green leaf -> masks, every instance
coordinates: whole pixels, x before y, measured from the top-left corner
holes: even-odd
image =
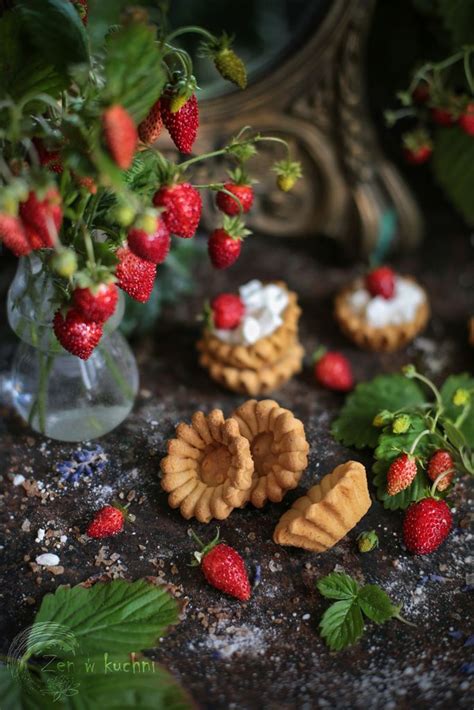
[[[362,634],[364,629],[364,623],[361,611],[357,599],[346,599],[333,603],[325,612],[320,623],[321,635],[332,650],[340,650],[356,642]]]
[[[131,24],[111,34],[107,42],[107,53],[105,61],[105,69],[106,85],[103,95],[104,101],[123,104],[137,124],[144,119],[151,107],[161,94],[166,80],[166,74],[162,62],[162,54],[155,40],[155,31],[151,26],[143,24]]]
[[[61,73],[67,73],[70,66],[76,64],[89,64],[90,60],[88,46],[87,34],[80,18],[72,3],[61,0],[20,0],[17,4],[25,27],[33,44],[41,53],[46,63],[51,64]]]
[[[451,35],[451,45],[456,51],[460,45],[472,43],[473,39],[474,15],[474,3],[470,0],[438,0],[438,10],[444,25]]]
[[[54,594],[47,594],[44,598],[34,623],[51,622],[63,625],[73,633],[78,643],[81,655],[107,652],[120,653],[136,652],[154,647],[168,626],[178,622],[178,605],[166,590],[142,580],[131,583],[123,580],[115,580],[109,583],[99,583],[87,589],[80,586],[71,588],[59,587]]]
[[[474,377],[466,373],[457,375],[453,375],[447,378],[440,391],[444,407],[444,418],[449,418],[453,423],[462,412],[462,408],[453,404],[452,399],[457,389],[461,389],[474,390]],[[473,403],[469,412],[460,429],[470,447],[474,449],[474,395],[472,396]]]
[[[375,448],[377,444],[380,430],[373,426],[373,419],[380,411],[386,409],[392,411],[420,404],[424,401],[424,395],[418,384],[399,374],[381,375],[366,383],[359,384],[348,398],[338,418],[333,422],[332,433],[339,442],[347,446],[354,446],[358,448],[368,447]]]
[[[461,213],[466,221],[470,226],[474,226],[474,201],[472,197],[472,186],[474,182],[474,142],[471,137],[465,133],[457,126],[448,128],[444,127],[436,130],[432,165],[435,177],[456,209]]]
[[[374,475],[373,482],[377,489],[377,497],[383,504],[385,508],[390,510],[405,509],[413,502],[428,496],[430,490],[426,476],[423,472],[419,470],[411,485],[399,493],[393,496],[389,496],[386,489],[387,477],[387,472],[391,462],[387,460],[380,460],[375,462],[372,469]]]
[[[324,597],[341,600],[344,599],[351,599],[356,597],[359,589],[357,582],[348,575],[343,573],[332,573],[317,581],[317,587],[319,591]]]
[[[41,693],[40,691],[30,687],[13,677],[11,670],[5,664],[0,664],[0,688],[1,710],[51,710],[51,699]]]
[[[383,623],[393,617],[398,610],[392,603],[386,592],[377,585],[371,584],[366,584],[360,591],[358,595],[358,599],[361,609],[368,618],[379,624]]]

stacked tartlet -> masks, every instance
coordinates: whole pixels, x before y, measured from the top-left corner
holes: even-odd
[[[283,282],[263,283],[255,279],[241,287],[238,294],[223,294],[213,299],[202,337],[198,344],[201,365],[206,368],[212,378],[230,390],[254,396],[275,390],[302,369],[303,350],[298,338],[298,321],[301,313],[295,293],[289,290]]]
[[[428,298],[426,292],[412,277],[396,274],[388,267],[379,267],[363,278],[357,279],[337,295],[335,302],[335,316],[345,334],[356,343],[359,347],[380,352],[391,352],[403,347],[416,337],[426,326],[430,313]]]

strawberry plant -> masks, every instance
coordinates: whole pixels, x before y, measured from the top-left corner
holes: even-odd
[[[0,186],[0,241],[19,257],[35,252],[55,285],[52,309],[54,335],[64,348],[81,359],[88,359],[101,340],[104,325],[116,309],[117,287],[142,304],[151,298],[159,265],[167,261],[172,237],[193,239],[200,222],[203,190],[216,191],[223,219],[210,237],[209,252],[215,268],[228,268],[238,257],[246,230],[242,217],[253,204],[251,181],[243,167],[255,155],[260,141],[271,140],[281,142],[287,157],[275,166],[279,182],[286,180],[283,190],[301,174],[299,165],[291,161],[285,141],[255,133],[247,126],[224,147],[207,155],[191,155],[199,128],[198,90],[190,56],[174,42],[183,33],[198,33],[202,39],[202,52],[225,78],[242,88],[246,85],[245,67],[233,50],[229,36],[216,37],[198,26],[169,31],[165,20],[153,25],[145,9],[135,7],[124,13],[121,24],[109,28],[102,45],[92,51],[88,31],[93,19],[85,0],[15,0],[0,18]],[[232,182],[223,177],[222,182],[205,185],[193,184],[193,167],[197,162],[222,156],[234,167]],[[163,130],[167,130],[183,158],[167,159],[154,144]]]

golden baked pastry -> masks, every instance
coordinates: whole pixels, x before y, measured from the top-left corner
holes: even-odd
[[[324,476],[320,482],[309,489],[306,495],[296,500],[290,510],[283,514],[274,531],[273,539],[276,544],[299,547],[316,552],[322,552],[331,548],[347,534],[362,518],[370,508],[371,502],[368,490],[365,467],[359,462],[349,461],[335,468],[333,472]]]
[[[252,345],[234,345],[226,343],[221,340],[208,329],[204,330],[203,336],[198,345],[199,350],[208,354],[211,359],[235,368],[250,369],[256,370],[279,361],[283,354],[297,341],[298,323],[301,312],[297,302],[297,293],[288,290],[284,282],[271,282],[285,289],[288,294],[288,304],[282,314],[283,323],[271,334],[259,339]]]
[[[343,332],[360,347],[366,349],[378,352],[391,352],[402,348],[415,338],[417,334],[424,329],[429,319],[430,310],[427,297],[419,306],[412,321],[398,324],[392,324],[381,327],[371,326],[364,317],[356,313],[352,307],[348,298],[355,288],[361,285],[361,281],[357,280],[351,285],[340,292],[335,298],[335,316]]]
[[[269,500],[273,502],[280,502],[288,490],[295,488],[307,466],[309,447],[302,422],[294,417],[293,413],[272,400],[250,400],[242,404],[231,416],[237,421],[241,434],[248,440],[254,464],[254,474],[250,499],[253,505],[260,508]]]
[[[238,422],[233,419],[225,419],[221,410],[215,409],[207,416],[198,410],[193,416],[191,425],[180,423],[176,430],[176,437],[168,442],[168,454],[161,462],[162,477],[161,482],[162,488],[169,493],[168,502],[172,508],[178,508],[185,519],[195,517],[199,522],[207,523],[213,518],[221,520],[227,518],[235,507],[243,507],[250,497],[254,468],[248,440],[240,434]]]
[[[474,317],[471,317],[469,323],[469,341],[470,345],[474,346]]]
[[[277,389],[290,379],[293,375],[301,371],[303,361],[304,351],[300,343],[294,343],[284,354],[279,361],[273,364],[256,370],[236,368],[226,365],[215,359],[205,350],[201,350],[199,359],[200,365],[207,369],[211,377],[220,384],[233,391],[253,396],[265,394]]]

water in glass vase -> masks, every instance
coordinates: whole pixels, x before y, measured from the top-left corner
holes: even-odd
[[[99,437],[117,427],[130,414],[138,388],[138,373],[135,358],[125,339],[116,329],[123,316],[124,305],[122,293],[114,314],[105,325],[102,339],[88,360],[84,361],[66,352],[57,342],[52,329],[52,319],[56,308],[53,285],[48,274],[43,268],[41,257],[36,255],[21,258],[17,274],[10,288],[8,300],[9,323],[21,341],[13,360],[10,387],[15,408],[34,430],[52,438],[64,441],[84,441]]]

